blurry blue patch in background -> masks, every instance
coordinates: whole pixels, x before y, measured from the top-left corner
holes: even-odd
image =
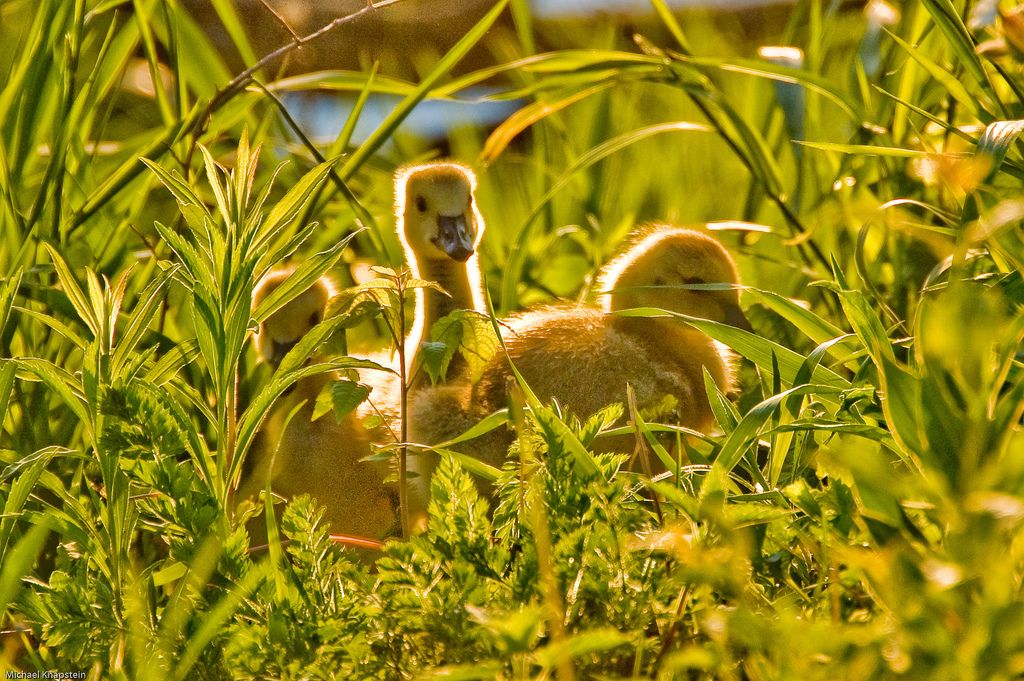
[[[426,99],[417,106],[397,129],[400,135],[410,135],[425,141],[436,142],[447,139],[453,129],[464,127],[490,128],[499,124],[524,104],[521,100],[487,101],[485,97],[494,93],[494,88],[469,88],[461,94],[464,99]],[[357,97],[328,93],[290,93],[283,96],[283,102],[291,115],[315,144],[328,144],[334,141],[352,112]],[[376,94],[369,96],[354,130],[351,144],[361,145],[403,98],[396,95]],[[382,150],[388,151],[392,144],[390,140]]]
[[[652,6],[649,0],[532,0],[533,15],[538,18],[552,18],[568,16],[579,16],[602,12],[619,14],[646,15],[653,13]],[[736,10],[778,4],[792,4],[783,0],[666,0],[666,4],[672,9],[693,8],[700,7],[723,10]]]

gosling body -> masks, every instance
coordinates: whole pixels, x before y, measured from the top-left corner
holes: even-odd
[[[637,307],[653,307],[742,326],[747,324],[739,307],[737,290],[691,290],[679,287],[717,283],[738,284],[738,276],[732,258],[716,240],[693,230],[660,226],[639,233],[626,251],[606,266],[600,280],[605,291],[598,306],[550,306],[506,319],[505,343],[509,358],[542,402],[557,400],[565,409],[585,417],[613,403],[627,403],[627,384],[634,389],[639,409],[657,406],[669,395],[677,401],[670,421],[705,432],[715,424],[704,386],[705,369],[725,393],[733,388],[728,353],[704,334],[675,319],[617,316],[612,312]],[[466,413],[461,425],[473,422],[507,404],[507,395],[514,378],[503,352],[490,361],[464,401]],[[511,437],[469,442],[465,448],[493,465],[503,461]],[[433,433],[433,437],[449,439],[458,432]]]
[[[325,520],[330,523],[332,533],[379,539],[398,534],[397,491],[385,481],[389,471],[385,463],[363,461],[371,452],[371,437],[356,414],[351,412],[339,421],[332,412],[312,421],[316,399],[322,389],[338,375],[327,373],[299,380],[291,391],[277,401],[262,430],[253,467],[243,486],[243,492],[253,494],[264,488],[269,475],[273,492],[286,498],[308,493],[325,507]],[[327,278],[321,278],[308,290],[263,322],[256,337],[256,345],[262,359],[276,367],[286,352],[323,318],[324,307],[334,292]],[[254,306],[282,282],[290,272],[279,270],[268,275],[254,293]]]

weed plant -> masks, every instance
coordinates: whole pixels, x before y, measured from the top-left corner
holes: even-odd
[[[650,0],[657,23],[628,34],[598,26],[555,29],[533,19],[524,0],[501,0],[414,81],[368,69],[284,75],[279,59],[256,57],[233,1],[212,2],[247,70],[237,74],[178,0],[7,0],[0,4],[0,559],[3,667],[23,671],[85,671],[90,679],[369,678],[1015,679],[1024,676],[1024,408],[1022,238],[1024,15],[1011,2],[936,0],[850,9],[837,2],[798,0],[766,50],[736,42],[729,20],[704,13],[672,14],[662,0]],[[333,539],[309,497],[289,501],[265,550],[252,547],[234,493],[263,419],[290,384],[317,373],[375,369],[363,350],[405,321],[395,308],[356,328],[356,312],[328,316],[272,372],[256,364],[250,341],[254,328],[325,272],[350,285],[352,263],[368,260],[401,280],[401,249],[392,228],[391,176],[397,164],[438,155],[428,142],[404,139],[400,155],[384,147],[424,97],[459,99],[478,83],[492,86],[487,97],[518,102],[518,112],[488,134],[453,132],[449,151],[480,171],[480,209],[489,221],[481,260],[497,316],[552,298],[589,299],[594,275],[637,223],[714,221],[740,264],[754,334],[697,318],[679,318],[728,346],[741,358],[741,395],[733,402],[708,384],[719,433],[688,434],[626,404],[592,416],[539,404],[524,384],[510,408],[484,426],[517,425],[518,439],[503,470],[489,468],[470,456],[398,447],[403,478],[407,456],[439,456],[424,534],[386,543],[373,566]],[[348,92],[356,105],[334,142],[315,146],[281,103],[286,94],[321,89]],[[633,452],[595,453],[595,438],[635,434],[638,453],[674,464],[654,480],[624,465]],[[352,144],[355,123],[378,92],[402,99],[364,142]],[[291,277],[253,311],[251,291],[265,271],[300,262]],[[479,45],[488,46],[496,65],[470,70],[459,65]],[[324,30],[351,31],[354,20],[342,17]],[[477,477],[493,481],[494,497],[480,495]],[[345,352],[324,352],[344,329]],[[357,14],[390,11],[382,2]]]

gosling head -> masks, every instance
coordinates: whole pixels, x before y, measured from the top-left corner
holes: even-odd
[[[406,248],[418,257],[429,260],[450,259],[464,263],[473,255],[483,231],[484,225],[474,199],[476,180],[471,169],[461,164],[449,162],[439,162],[405,167],[396,175],[396,209],[399,226],[399,234]]]
[[[322,321],[327,303],[335,294],[334,288],[327,277],[320,277],[312,286],[274,313],[261,323],[255,337],[256,348],[261,359],[275,366],[279,364],[285,355],[317,324]],[[253,292],[253,309],[284,281],[291,273],[292,269],[278,269],[271,272],[264,277]]]
[[[688,285],[723,284],[738,285],[739,279],[734,261],[724,247],[711,237],[689,229],[658,227],[644,234],[624,253],[608,265],[602,278],[602,289],[606,292],[605,309],[618,310],[639,307],[654,307],[724,323],[747,330],[751,327],[739,305],[739,292],[737,288],[714,290],[681,288]]]

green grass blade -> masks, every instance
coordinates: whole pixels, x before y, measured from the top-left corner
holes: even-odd
[[[437,63],[434,67],[423,79],[414,91],[399,103],[360,147],[356,150],[339,171],[342,181],[348,181],[361,166],[391,137],[398,126],[427,95],[430,91],[486,34],[508,4],[508,0],[499,0]]]
[[[4,550],[0,551],[2,568],[0,568],[0,612],[7,612],[8,605],[15,600],[18,593],[23,587],[23,578],[31,572],[34,563],[42,551],[50,531],[46,525],[38,524],[31,527],[10,551]]]
[[[773,353],[777,360],[783,381],[792,384],[806,358],[796,352],[758,335],[721,323],[655,308],[637,308],[617,311],[612,314],[630,317],[669,317],[679,319],[727,346],[753,362],[764,371],[771,371],[773,364]],[[826,367],[818,366],[814,371],[812,377],[814,383],[840,389],[848,389],[853,386],[846,379]]]
[[[63,448],[54,446],[35,452],[27,457],[20,465],[16,464],[15,469],[19,472],[12,482],[4,502],[3,514],[0,518],[0,555],[6,559],[9,542],[13,533],[16,522],[21,518],[25,504],[46,467],[54,456],[65,451]]]
[[[62,289],[74,308],[80,319],[90,330],[96,338],[101,334],[101,325],[95,314],[89,299],[78,284],[63,257],[49,244],[43,244],[49,254]]]
[[[977,84],[987,89],[991,88],[986,74],[976,50],[977,46],[971,36],[959,13],[955,8],[950,0],[923,0],[922,4],[932,16],[937,26],[946,39],[946,45],[950,46],[957,58],[958,64],[965,68]]]
[[[354,234],[350,235],[327,250],[316,254],[306,259],[279,285],[268,295],[264,298],[252,313],[252,318],[259,324],[307,290],[322,276],[335,265]]]
[[[583,154],[560,175],[545,194],[533,207],[517,233],[512,247],[509,253],[502,281],[501,295],[502,311],[506,313],[513,309],[517,302],[516,290],[522,277],[522,270],[526,255],[526,247],[532,238],[534,221],[541,215],[545,206],[567,186],[577,174],[613,154],[650,137],[669,132],[710,132],[711,128],[701,124],[686,122],[673,122],[647,126],[615,137],[589,150]]]
[[[977,98],[971,95],[963,84],[952,74],[940,66],[927,56],[922,50],[911,45],[890,31],[889,36],[917,62],[959,103],[975,116],[980,114]]]
[[[788,389],[761,402],[744,415],[734,430],[730,433],[704,481],[701,488],[701,497],[724,490],[728,475],[739,462],[743,455],[752,444],[756,442],[758,434],[790,396],[812,394],[820,397],[827,394],[836,394],[840,390],[831,386],[807,384]]]

